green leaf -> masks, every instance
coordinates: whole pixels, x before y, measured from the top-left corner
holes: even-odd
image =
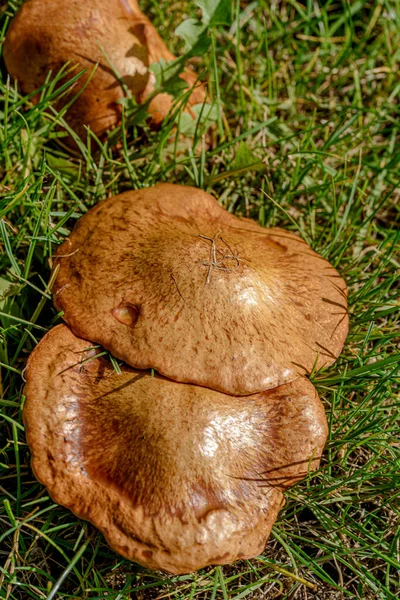
[[[208,49],[211,42],[206,33],[202,33],[192,48],[182,56],[176,60],[167,62],[163,59],[156,63],[152,63],[148,69],[155,74],[156,80],[156,88],[161,88],[165,91],[173,95],[179,94],[189,86],[179,75],[184,69],[187,60],[194,56],[204,54]]]
[[[230,177],[241,175],[249,171],[260,171],[265,169],[265,165],[262,160],[257,157],[248,146],[246,142],[241,141],[238,147],[230,170],[220,173],[212,178],[212,182],[214,183]]]
[[[207,52],[211,44],[211,41],[207,34],[205,29],[195,44],[186,54],[182,57],[185,61],[194,56],[202,56],[206,52]]]
[[[210,26],[225,25],[230,26],[233,21],[232,8],[232,4],[231,0],[220,0],[220,1],[214,13],[210,22]]]
[[[232,5],[231,0],[198,0],[194,3],[201,8],[202,14],[202,18],[201,23],[192,18],[187,19],[176,28],[175,34],[180,37],[185,41],[185,47],[187,51],[197,46],[198,42],[203,38],[207,37],[207,31],[209,27],[220,25],[230,25],[232,22]],[[201,50],[206,51],[210,43],[204,49],[204,39],[201,41]],[[195,53],[201,53],[198,48]]]
[[[202,20],[204,24],[208,26],[225,25],[230,25],[232,22],[232,4],[231,0],[196,0],[195,4],[202,10]]]
[[[258,170],[264,167],[264,163],[256,156],[245,141],[241,141],[237,149],[232,165],[232,170],[240,170],[252,168],[256,168]]]
[[[170,61],[166,62],[163,58],[159,62],[151,64],[149,68],[155,75],[156,79],[156,89],[160,88],[164,91],[174,96],[182,94],[180,93],[189,86],[179,75],[182,71],[184,66],[182,60]]]
[[[181,23],[175,30],[175,34],[180,37],[184,40],[186,45],[184,49],[189,50],[195,46],[205,29],[204,25],[195,20],[190,18]]]
[[[49,153],[48,152],[46,156],[48,164],[53,168],[65,174],[72,176],[77,176],[79,172],[79,166],[67,159],[60,157],[55,156]]]
[[[180,115],[179,122],[179,132],[186,136],[194,136],[197,128],[203,126],[205,129],[209,127],[217,121],[217,108],[215,105],[205,104],[197,104],[192,106],[191,107],[191,114],[185,112]]]
[[[21,292],[25,285],[20,283],[14,282],[9,279],[5,277],[0,277],[0,309],[4,309],[6,303],[8,299],[14,296],[18,296]],[[10,271],[12,272],[12,268]]]
[[[4,302],[6,298],[6,297],[10,295],[10,291],[12,287],[12,282],[7,279],[0,277],[0,308],[3,308]]]
[[[181,64],[181,61],[170,61],[166,62],[163,58],[159,60],[161,61],[150,64],[149,70],[153,72],[155,76],[156,80],[156,88],[162,87],[171,79],[177,76],[183,69],[183,64]]]

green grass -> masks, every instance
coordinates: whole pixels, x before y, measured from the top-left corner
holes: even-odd
[[[160,131],[152,131],[138,118],[113,150],[107,142],[97,154],[81,144],[72,157],[55,140],[66,133],[53,105],[57,93],[50,77],[38,109],[18,93],[1,65],[0,264],[0,599],[111,599],[116,600],[168,598],[175,600],[348,599],[395,599],[399,591],[400,547],[399,510],[400,482],[398,369],[398,312],[400,160],[400,0],[281,0],[260,0],[234,3],[234,24],[211,29],[212,46],[202,57],[193,59],[199,72],[204,71],[215,106],[222,108],[211,136],[206,141],[200,128],[194,141],[176,137],[173,129],[179,113],[169,120]],[[259,220],[265,226],[282,226],[301,234],[313,248],[331,261],[348,282],[351,326],[346,346],[337,364],[312,376],[325,406],[331,430],[319,472],[287,492],[287,501],[262,556],[252,560],[175,577],[142,568],[114,554],[94,527],[53,503],[31,472],[21,417],[23,401],[23,371],[28,355],[45,332],[60,320],[51,302],[50,268],[54,251],[83,213],[101,199],[124,190],[150,185],[162,181],[197,185],[212,192],[229,211]],[[159,3],[143,2],[173,51],[183,52],[183,41],[173,35],[176,24],[197,13],[193,3],[167,1]],[[2,10],[0,30],[3,35],[21,0],[11,0]],[[257,169],[242,159],[251,149]],[[131,121],[136,109],[127,107],[126,119]]]

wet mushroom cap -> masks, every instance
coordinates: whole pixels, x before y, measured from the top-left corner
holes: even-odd
[[[71,509],[78,517],[90,520],[103,532],[109,543],[120,554],[143,565],[176,573],[190,572],[210,564],[225,564],[241,558],[249,558],[261,552],[284,500],[282,491],[316,468],[327,436],[327,426],[323,407],[312,384],[304,378],[270,391],[244,398],[237,398],[204,388],[179,383],[126,367],[118,376],[107,359],[94,357],[101,350],[74,336],[63,324],[50,331],[32,353],[27,366],[26,400],[23,416],[35,474],[46,487],[55,501]]]
[[[340,353],[348,330],[346,285],[335,269],[296,235],[281,229],[265,229],[250,220],[237,218],[224,210],[212,196],[195,188],[161,183],[151,188],[125,193],[99,203],[79,220],[69,238],[59,247],[56,265],[59,271],[54,288],[54,303],[76,335],[100,344],[116,356],[136,368],[151,368],[176,381],[193,383],[234,395],[245,395],[282,385],[310,372],[313,368],[332,364]]]
[[[58,108],[66,104],[79,93],[79,97],[73,102],[65,117],[68,123],[82,138],[86,138],[86,125],[100,138],[106,131],[120,123],[122,106],[119,102],[126,95],[121,81],[130,91],[137,102],[142,104],[154,89],[155,78],[148,68],[152,63],[162,60],[169,61],[175,59],[149,20],[140,10],[137,0],[67,0],[28,0],[23,5],[12,22],[7,34],[3,50],[6,67],[13,78],[17,80],[23,93],[32,93],[45,84],[49,71],[56,75],[68,61],[71,68],[61,82],[64,83],[83,70],[88,69],[73,86],[70,92],[59,101]],[[169,112],[173,100],[170,95],[164,93],[156,96],[150,103],[149,110],[154,124],[159,124]],[[181,75],[190,88],[196,85],[188,101],[188,106],[205,102],[205,91],[202,85],[197,83],[195,73],[187,69]],[[33,97],[33,102],[39,102],[39,94]]]

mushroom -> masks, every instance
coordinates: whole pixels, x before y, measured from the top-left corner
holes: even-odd
[[[148,66],[163,59],[169,61],[175,59],[147,17],[140,11],[137,0],[67,0],[29,0],[23,4],[8,30],[4,47],[4,57],[7,68],[12,77],[17,80],[23,93],[33,93],[44,84],[50,70],[55,74],[68,62],[75,67],[62,82],[87,68],[68,94],[59,99],[58,108],[70,102],[74,96],[79,95],[68,110],[66,118],[69,124],[82,138],[86,138],[86,125],[101,139],[107,130],[120,123],[122,107],[120,101],[125,95],[124,86],[128,87],[137,103],[143,103],[154,90],[155,79]],[[173,99],[169,94],[163,93],[152,98],[148,109],[154,124],[159,124],[169,112]],[[205,101],[205,89],[197,81],[195,73],[187,69],[180,76],[193,89],[188,101],[188,107]],[[32,98],[37,103],[40,98],[39,93]]]
[[[56,264],[59,271],[54,288],[54,302],[73,332],[78,336],[100,344],[118,358],[139,369],[153,368],[170,379],[196,384],[234,395],[247,395],[288,383],[316,368],[332,364],[340,353],[348,330],[346,284],[335,269],[296,235],[280,228],[266,229],[249,220],[236,217],[224,210],[212,196],[196,188],[161,183],[151,188],[127,192],[99,203],[79,220],[70,236],[59,248]]]
[[[72,510],[77,516],[91,521],[103,532],[109,543],[120,554],[145,566],[175,573],[185,573],[212,564],[223,564],[242,558],[249,558],[261,552],[284,500],[282,491],[316,469],[328,433],[323,407],[312,384],[303,378],[269,391],[244,398],[235,398],[201,387],[177,383],[160,376],[126,367],[118,374],[93,345],[74,336],[64,324],[50,331],[31,354],[27,368],[26,401],[23,414],[35,475],[46,487],[54,500]]]

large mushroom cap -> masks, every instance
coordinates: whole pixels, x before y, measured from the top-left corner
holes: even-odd
[[[68,62],[75,67],[74,74],[86,68],[87,72],[81,76],[69,94],[61,99],[59,106],[67,103],[80,91],[79,96],[68,110],[66,118],[70,125],[82,138],[86,137],[86,125],[99,137],[120,122],[121,106],[118,102],[125,94],[121,80],[139,104],[154,90],[154,76],[148,69],[149,65],[162,59],[169,61],[175,58],[168,49],[147,17],[140,11],[137,0],[27,0],[20,9],[8,30],[4,47],[4,57],[7,68],[12,77],[17,80],[24,93],[32,93],[44,84],[50,70],[55,74]],[[159,124],[171,109],[172,97],[164,93],[155,97],[150,104],[149,111],[155,123]],[[197,84],[189,100],[188,105],[205,102],[205,88]],[[181,76],[191,88],[196,84],[196,75],[187,69]],[[32,100],[39,101],[40,95],[36,95]],[[93,70],[98,62],[98,66],[93,76]]]
[[[55,286],[55,303],[76,335],[97,342],[134,367],[143,369],[151,368],[176,381],[193,383],[235,395],[245,395],[278,386],[310,372],[315,364],[319,367],[333,363],[341,351],[348,329],[346,285],[335,269],[296,235],[281,229],[265,229],[250,221],[237,218],[221,208],[213,197],[196,188],[163,184],[143,190],[125,193],[102,202],[88,212],[77,224],[70,237],[59,249],[59,272]]]
[[[274,390],[244,398],[236,398],[203,388],[179,383],[126,367],[119,376],[105,359],[92,357],[99,351],[83,340],[77,338],[62,324],[49,332],[31,355],[27,370],[26,402],[23,413],[35,474],[46,487],[55,501],[69,508],[79,517],[90,520],[103,532],[111,546],[125,557],[152,568],[159,568],[175,573],[189,572],[210,564],[223,564],[260,553],[284,500],[281,490],[297,481],[317,466],[327,436],[327,427],[323,407],[311,383],[303,378]]]

